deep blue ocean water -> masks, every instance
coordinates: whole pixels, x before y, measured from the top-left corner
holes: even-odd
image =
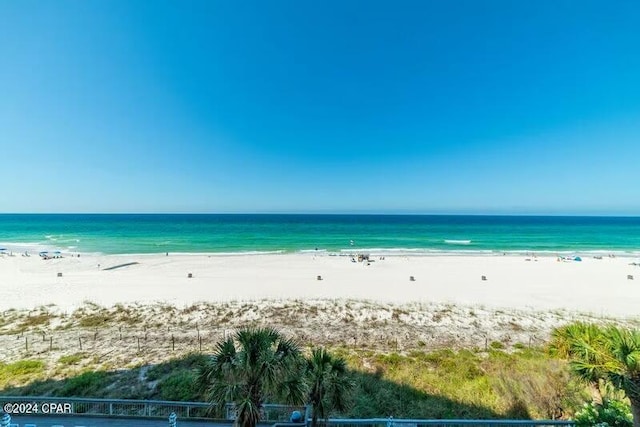
[[[528,252],[568,253],[601,252],[640,254],[640,217],[474,216],[428,215],[282,215],[167,214],[0,214],[0,247],[11,250],[27,247],[78,252],[95,252],[111,254],[180,252],[193,253],[281,252],[324,251],[335,253],[357,250],[384,253],[406,253],[425,254],[445,252],[477,253]]]

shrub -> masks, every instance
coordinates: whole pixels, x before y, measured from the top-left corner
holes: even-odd
[[[178,401],[194,401],[199,399],[200,397],[195,388],[194,385],[196,378],[195,374],[191,371],[179,371],[169,375],[158,383],[157,388],[158,395],[161,400]]]
[[[593,426],[608,427],[633,427],[633,421],[629,405],[619,400],[614,400],[604,399],[602,404],[589,403],[584,405],[582,409],[576,413],[575,417],[576,425],[580,427],[589,427]]]
[[[92,396],[94,397],[101,396],[105,389],[110,383],[108,376],[105,372],[86,372],[78,376],[67,380],[59,393],[59,396],[66,397],[81,397]]]

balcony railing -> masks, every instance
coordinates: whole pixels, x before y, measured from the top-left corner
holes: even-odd
[[[173,413],[181,420],[198,419],[229,421],[235,420],[235,408],[233,404],[227,404],[221,413],[209,404],[200,402],[188,402],[111,399],[0,396],[0,402],[18,404],[22,403],[44,405],[58,408],[62,411],[57,415],[69,415],[128,417],[155,418],[167,419]],[[487,427],[557,427],[561,426],[574,427],[576,422],[571,421],[549,420],[467,420],[397,419],[391,418],[355,419],[328,419],[326,424],[330,427]],[[289,423],[293,410],[306,415],[308,424],[310,412],[308,407],[271,404],[264,404],[261,423],[271,423],[279,427],[303,427],[305,423]],[[55,412],[49,411],[49,415],[56,416]]]

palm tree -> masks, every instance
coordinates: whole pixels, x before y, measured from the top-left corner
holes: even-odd
[[[312,419],[311,426],[316,427],[318,423],[318,418],[324,420],[332,410],[345,411],[347,407],[350,393],[354,385],[347,372],[347,368],[344,359],[333,356],[323,348],[313,350],[311,356],[307,361],[306,375],[309,388],[308,402],[311,407],[311,413]]]
[[[555,329],[552,334],[552,340],[550,344],[550,353],[560,358],[569,359],[572,357],[572,353],[575,343],[581,342],[585,346],[592,348],[601,346],[604,338],[601,330],[597,325],[581,322],[578,322]],[[591,390],[593,399],[599,404],[603,403],[605,398],[604,396],[609,388],[601,376],[596,375],[592,372],[590,376],[585,373],[579,377],[589,385]]]
[[[634,427],[640,427],[640,331],[624,329],[615,327],[601,328],[595,325],[580,324],[563,328],[555,332],[552,347],[559,355],[569,357],[571,369],[581,378],[592,383],[602,380],[606,381],[625,393],[631,404],[631,408],[634,420]]]
[[[271,328],[245,328],[218,344],[215,352],[210,361],[200,369],[198,377],[198,386],[207,396],[212,405],[222,408],[226,403],[233,402],[237,410],[236,424],[242,427],[255,427],[260,419],[263,405],[266,398],[279,400],[288,404],[300,404],[304,402],[306,390],[303,377],[303,362],[297,343],[284,337],[277,331]]]

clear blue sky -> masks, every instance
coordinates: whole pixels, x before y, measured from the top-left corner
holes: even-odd
[[[356,212],[614,214],[640,215],[640,1],[424,1],[138,1],[51,1],[5,0],[0,2],[0,168],[4,178],[0,190],[0,212]]]

